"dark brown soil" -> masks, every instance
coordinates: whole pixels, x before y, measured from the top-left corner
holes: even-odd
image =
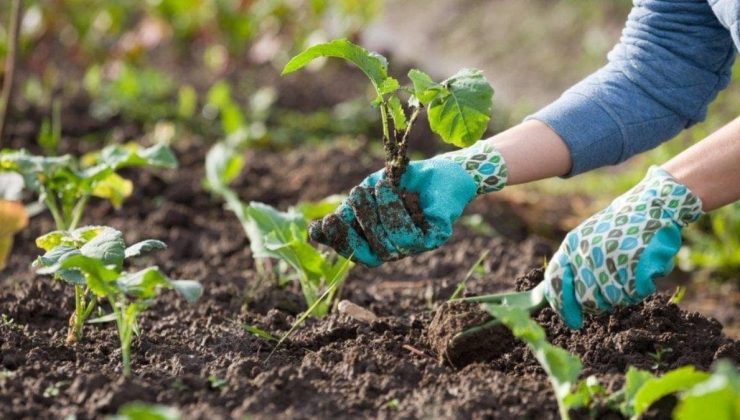
[[[548,245],[534,237],[515,242],[505,237],[484,237],[459,228],[447,247],[372,270],[356,266],[342,290],[342,298],[373,311],[380,319],[368,325],[335,313],[319,320],[310,320],[268,360],[273,344],[245,332],[244,324],[255,325],[278,335],[286,332],[303,305],[296,286],[279,289],[257,274],[240,224],[201,188],[203,147],[179,143],[178,150],[182,168],[176,172],[129,174],[137,181],[135,194],[118,213],[105,203],[95,202],[86,217],[86,223],[104,223],[123,230],[128,242],[154,237],[169,243],[169,249],[144,261],[157,264],[174,277],[197,279],[205,285],[205,294],[197,305],[189,305],[167,293],[142,318],[142,335],[133,342],[133,378],[121,379],[120,354],[113,325],[88,325],[85,340],[73,348],[64,345],[66,323],[72,306],[72,290],[33,273],[28,266],[38,253],[32,240],[53,227],[46,214],[33,219],[30,228],[20,234],[9,268],[1,274],[0,304],[0,418],[96,418],[113,412],[132,399],[178,406],[187,418],[232,418],[250,415],[256,418],[356,417],[407,418],[557,418],[557,407],[544,373],[524,345],[503,334],[491,337],[492,347],[480,346],[481,358],[451,364],[439,361],[438,344],[430,344],[428,337],[443,335],[429,327],[439,304],[447,300],[483,251],[490,251],[482,265],[486,274],[475,274],[466,282],[468,295],[531,287],[533,280],[516,280],[538,266],[551,251]],[[723,336],[720,323],[667,303],[665,297],[655,297],[640,305],[591,320],[581,331],[569,331],[548,308],[536,314],[553,342],[577,354],[584,360],[584,375],[597,374],[610,389],[620,386],[627,365],[661,371],[692,363],[705,370],[720,356],[740,361],[740,344]],[[294,151],[282,154],[257,151],[248,153],[246,171],[236,184],[244,199],[261,201],[282,207],[350,189],[372,170],[382,165],[364,150],[342,147]],[[500,232],[519,221],[491,219]],[[502,214],[507,210],[498,202],[489,202],[490,214]],[[652,352],[669,349],[657,365]]]

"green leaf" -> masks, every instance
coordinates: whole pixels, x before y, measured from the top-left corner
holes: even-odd
[[[171,280],[171,284],[175,291],[177,292],[190,303],[194,303],[199,300],[203,293],[203,286],[199,282],[192,280]]]
[[[135,143],[131,143],[124,146],[120,145],[111,145],[104,148],[98,153],[88,155],[85,159],[96,163],[85,171],[86,176],[91,177],[98,173],[101,168],[110,168],[116,170],[126,167],[151,166],[173,169],[177,167],[177,160],[171,149],[166,144],[157,144],[148,148],[143,148]]]
[[[391,96],[388,100],[388,105],[390,112],[391,117],[393,121],[395,130],[400,131],[407,129],[407,119],[399,98],[396,96]]]
[[[259,338],[270,341],[278,341],[277,338],[267,331],[258,327],[251,325],[247,324],[243,324],[242,326],[244,330]]]
[[[166,275],[157,267],[149,267],[133,273],[128,273],[122,276],[118,281],[118,288],[127,295],[135,297],[139,299],[149,299],[154,297],[158,294],[158,290],[163,287],[170,288],[171,286],[170,282]]]
[[[679,402],[673,412],[673,417],[678,420],[702,419],[723,420],[731,420],[740,418],[740,375],[732,363],[726,360],[720,360],[716,365],[710,378],[705,381],[699,383],[681,395]]]
[[[69,155],[54,157],[35,156],[30,154],[24,150],[17,151],[9,150],[0,151],[0,171],[15,172],[22,176],[26,188],[39,193],[42,185],[41,180],[47,180],[55,178],[64,171],[67,175],[73,175],[74,159]]]
[[[101,180],[95,183],[91,193],[93,196],[109,200],[115,209],[120,209],[123,203],[133,192],[133,183],[129,180],[123,178],[117,174],[111,172]]]
[[[413,69],[408,72],[408,77],[412,82],[414,89],[414,97],[418,99],[422,104],[426,106],[438,96],[442,94],[450,93],[447,89],[432,80],[432,78],[427,74],[417,69]]]
[[[584,380],[579,382],[569,394],[564,399],[566,406],[571,408],[589,407],[594,400],[598,397],[602,397],[607,394],[603,386],[599,383],[597,378],[593,375]]]
[[[120,273],[108,268],[98,259],[89,257],[82,255],[74,255],[67,258],[59,264],[60,268],[67,269],[75,269],[81,271],[85,276],[85,281],[90,290],[99,297],[104,297],[111,296],[116,294],[116,290],[111,283],[119,277]]]
[[[153,239],[148,239],[130,246],[125,249],[124,256],[125,259],[136,257],[149,252],[157,250],[162,250],[167,248],[166,244],[161,241]]]
[[[494,317],[509,328],[516,337],[524,341],[532,351],[540,364],[546,372],[553,386],[558,400],[564,400],[577,380],[582,368],[582,363],[578,357],[557,346],[552,345],[547,341],[545,332],[539,324],[532,320],[525,309],[513,306],[489,304],[485,307]]]
[[[445,95],[438,95],[428,106],[428,117],[432,131],[440,135],[445,142],[461,147],[468,147],[481,138],[486,129],[491,114],[493,90],[479,70],[464,69],[441,84],[450,92]]]
[[[634,415],[634,399],[638,392],[648,380],[655,379],[655,376],[648,371],[643,370],[630,366],[625,375],[625,383],[622,389],[624,401],[620,405],[620,411],[627,417]]]
[[[311,202],[301,202],[295,208],[302,214],[305,219],[310,220],[319,219],[334,212],[336,209],[347,196],[342,195],[331,195],[319,201]]]
[[[141,402],[133,402],[125,405],[120,409],[117,415],[110,418],[113,420],[177,420],[181,419],[181,414],[177,408],[156,404],[149,404]]]
[[[645,381],[643,385],[636,394],[634,400],[634,414],[638,416],[648,409],[653,403],[664,397],[680,391],[686,390],[703,381],[709,378],[710,374],[701,371],[697,371],[694,366],[687,366],[669,372],[658,378],[652,378]]]
[[[222,142],[214,145],[207,153],[205,166],[207,186],[216,192],[225,188],[240,174],[244,166],[244,159],[242,155],[237,153],[236,149]]]
[[[275,241],[285,244],[290,243],[294,238],[291,229],[292,224],[298,225],[305,234],[306,226],[306,221],[300,213],[294,210],[286,212],[281,212],[268,205],[257,202],[250,202],[245,210],[248,218],[244,226],[244,228],[250,241],[250,248],[255,258],[269,257],[273,255],[264,247],[265,237],[270,234],[275,234]]]
[[[104,228],[99,234],[80,247],[80,251],[82,255],[100,260],[105,265],[112,265],[119,269],[122,267],[125,256],[125,245],[121,231],[111,228]]]
[[[379,54],[372,53],[361,47],[352,43],[346,39],[338,39],[330,42],[312,46],[294,57],[286,64],[282,71],[283,75],[289,74],[302,68],[315,59],[321,57],[332,57],[341,58],[351,62],[361,69],[368,76],[380,97],[383,91],[389,89],[386,80],[388,77],[387,69],[388,65],[387,60]]]
[[[396,91],[400,88],[399,82],[395,79],[391,77],[387,77],[378,87],[377,91],[379,96],[383,96],[390,93],[394,93]]]

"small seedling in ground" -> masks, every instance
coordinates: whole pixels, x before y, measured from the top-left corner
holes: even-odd
[[[31,155],[24,151],[0,151],[0,171],[16,172],[22,176],[25,188],[36,193],[39,199],[49,210],[55,222],[58,232],[54,235],[60,235],[65,231],[73,231],[81,220],[90,197],[97,197],[109,200],[118,209],[133,190],[133,183],[117,174],[121,168],[149,166],[168,168],[174,168],[178,165],[175,156],[166,145],[156,145],[149,148],[141,148],[134,144],[125,146],[114,145],[106,147],[99,152],[88,154],[79,160],[69,155],[57,157],[47,157]],[[76,282],[62,276],[59,278],[75,285],[75,312],[74,317],[94,309],[94,298],[90,298],[77,277]],[[78,319],[70,318],[70,325],[74,331],[74,335],[69,335],[67,341],[70,345],[81,338],[81,324]],[[79,244],[81,239],[87,240],[91,238],[75,238],[74,242]],[[43,244],[39,246],[49,251]]]
[[[493,90],[481,72],[473,69],[464,69],[446,80],[438,83],[422,71],[414,69],[407,73],[412,85],[402,87],[399,81],[388,75],[388,62],[386,58],[343,39],[339,39],[313,46],[291,59],[282,70],[283,75],[297,71],[318,57],[333,57],[345,59],[360,68],[370,80],[376,95],[373,104],[379,108],[382,126],[386,176],[397,187],[408,163],[407,151],[410,133],[422,109],[426,108],[430,128],[441,137],[444,142],[460,147],[468,146],[480,139],[486,129],[491,113]],[[406,110],[402,103],[402,96],[407,96]]]
[[[47,157],[31,155],[24,151],[5,150],[0,153],[0,170],[18,173],[23,177],[25,188],[36,193],[52,214],[58,230],[70,230],[75,228],[80,221],[90,198],[97,197],[109,200],[116,208],[120,207],[125,199],[132,193],[133,186],[132,182],[121,177],[116,172],[126,167],[135,167],[150,166],[174,169],[178,164],[173,153],[166,145],[156,145],[149,148],[141,148],[134,144],[124,146],[116,145],[108,146],[98,152],[85,155],[79,160],[70,155],[55,157]]]
[[[487,257],[491,250],[485,250],[474,264],[467,273],[465,277],[457,286],[455,290],[449,299],[450,301],[455,300],[461,297],[464,293],[467,286],[467,280],[476,272],[482,267],[483,260]]]
[[[666,356],[672,353],[673,349],[669,347],[665,347],[658,344],[656,351],[653,353],[649,353],[649,355],[655,362],[652,367],[653,370],[659,370],[664,368]]]
[[[683,419],[703,418],[732,419],[740,417],[740,373],[729,361],[721,361],[716,364],[712,374],[696,370],[695,366],[686,366],[671,370],[658,378],[649,372],[632,367],[626,372],[624,387],[610,395],[594,375],[579,381],[582,365],[580,358],[559,347],[553,345],[547,341],[544,329],[532,319],[525,308],[516,305],[487,303],[483,306],[495,318],[494,322],[503,324],[512,331],[513,335],[526,343],[546,373],[553,387],[561,419],[569,419],[572,409],[586,409],[594,419],[605,408],[617,411],[627,418],[637,419],[656,402],[669,395],[676,395],[678,403],[672,414],[674,418]]]
[[[89,303],[82,302],[80,309],[73,317],[75,324],[70,326],[70,334],[77,333],[75,329],[81,330],[85,320],[91,314],[97,299],[107,299],[113,312],[89,322],[104,322],[115,321],[117,326],[122,355],[124,376],[129,376],[131,372],[131,359],[130,352],[133,335],[141,333],[137,317],[151,305],[161,289],[174,289],[189,302],[194,302],[202,295],[202,286],[197,282],[190,280],[171,280],[156,267],[150,267],[134,272],[124,272],[124,261],[150,251],[165,248],[161,241],[151,240],[143,241],[126,248],[120,231],[107,227],[84,227],[71,232],[65,231],[52,232],[38,239],[38,243],[48,252],[37,259],[38,273],[43,274],[51,274],[58,278],[71,282],[90,291],[94,297]]]
[[[290,267],[296,275],[307,304],[311,308],[310,315],[322,316],[328,313],[335,299],[339,287],[345,280],[351,265],[346,263],[346,259],[339,256],[326,254],[311,244],[308,239],[308,215],[314,216],[333,211],[339,201],[329,201],[311,204],[305,203],[283,213],[266,204],[256,202],[244,203],[228,185],[238,175],[244,165],[243,158],[234,147],[225,142],[214,145],[206,157],[206,185],[209,190],[224,199],[227,208],[237,215],[249,240],[253,258],[258,262],[270,258],[282,261]],[[318,298],[326,290],[333,291],[323,299]]]

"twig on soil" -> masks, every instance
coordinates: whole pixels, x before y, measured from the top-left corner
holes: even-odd
[[[403,346],[402,344],[402,348],[418,356],[425,357],[432,357],[420,350],[408,344],[404,344]]]
[[[6,126],[14,84],[14,76],[17,58],[17,53],[22,13],[22,0],[13,0],[8,45],[8,50],[6,58],[5,69],[2,91],[0,98],[0,136],[0,148],[4,138]]]

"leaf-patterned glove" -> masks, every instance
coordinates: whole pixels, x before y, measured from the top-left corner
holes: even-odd
[[[681,245],[681,229],[703,215],[701,200],[686,187],[678,182],[666,171],[654,166],[640,183],[611,203],[608,207],[589,218],[568,234],[546,269],[545,279],[546,285],[545,295],[551,306],[558,312],[569,327],[579,329],[583,323],[583,313],[595,313],[609,311],[614,307],[637,303],[655,291],[654,279],[666,275],[672,271],[674,258]]]
[[[470,147],[441,155],[427,160],[410,162],[400,181],[401,192],[384,178],[384,169],[371,175],[358,186],[352,189],[348,197],[333,214],[327,216],[320,222],[312,223],[309,229],[311,239],[332,247],[340,254],[371,267],[436,248],[445,243],[452,236],[453,225],[462,213],[465,207],[476,195],[499,190],[507,183],[507,168],[500,153],[493,147],[483,142],[479,142]],[[419,207],[424,217],[424,226],[417,226],[401,198],[402,191],[418,193]]]

